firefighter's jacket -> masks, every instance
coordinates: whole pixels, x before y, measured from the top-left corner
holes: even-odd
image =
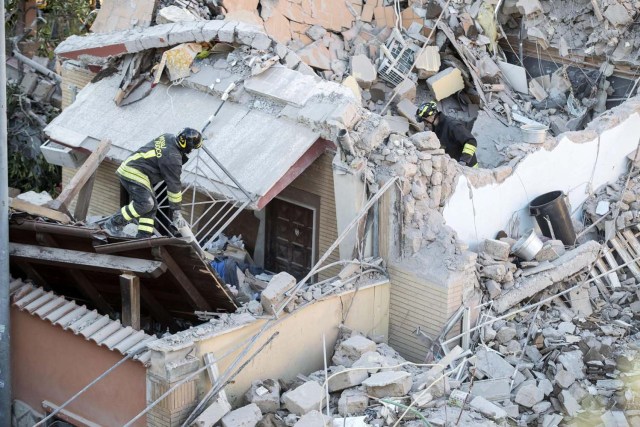
[[[142,185],[154,193],[153,187],[160,181],[164,181],[166,185],[168,198],[171,209],[176,210],[181,209],[182,195],[181,175],[183,162],[183,155],[178,147],[175,136],[171,134],[163,134],[142,147],[123,162],[117,170],[117,174],[125,179]]]
[[[448,155],[458,161],[464,162],[467,166],[474,167],[478,165],[476,156],[477,142],[473,135],[462,122],[454,118],[448,117],[439,112],[438,122],[434,130],[443,147]]]

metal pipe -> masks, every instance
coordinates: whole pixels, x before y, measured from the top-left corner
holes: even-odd
[[[42,74],[53,79],[58,83],[62,83],[62,77],[56,73],[46,67],[45,67],[33,60],[20,53],[17,49],[13,49],[13,54],[16,59],[26,64]]]
[[[7,135],[6,56],[5,25],[2,25],[0,31],[0,50],[3,54],[0,63],[0,200],[0,425],[11,425],[11,402],[12,392],[11,388],[10,331],[10,298],[9,294],[10,284],[9,261],[9,234],[8,230],[9,218],[8,175],[8,140]],[[5,2],[2,2],[1,10],[2,22],[5,23]]]

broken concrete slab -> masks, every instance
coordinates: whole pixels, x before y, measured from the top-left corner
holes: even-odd
[[[313,89],[318,81],[317,77],[308,76],[289,69],[285,67],[275,65],[257,76],[253,76],[247,79],[244,84],[245,88],[248,92],[281,102],[300,107],[304,105],[313,93]]]
[[[359,54],[351,57],[350,60],[351,73],[356,79],[359,85],[364,89],[368,89],[376,82],[377,76],[377,71],[370,59],[365,55]]]
[[[464,89],[464,83],[461,72],[458,68],[450,67],[442,71],[427,79],[427,85],[434,95],[437,101],[439,101],[463,89]]]
[[[498,65],[502,73],[505,80],[512,88],[518,92],[525,94],[529,93],[527,77],[525,68],[505,62],[499,60]]]
[[[404,396],[411,390],[412,382],[411,376],[408,372],[398,371],[388,371],[384,372],[376,373],[362,383],[368,395],[379,398],[386,397],[391,397]]]
[[[311,67],[321,70],[331,70],[331,56],[330,52],[322,40],[320,40],[310,44],[302,49],[296,52],[302,61]]]
[[[414,102],[416,97],[416,93],[417,87],[415,82],[408,78],[403,80],[400,84],[397,85],[395,89],[396,97],[400,99],[407,99],[412,102]]]
[[[296,284],[296,279],[287,272],[281,272],[274,276],[269,282],[266,289],[261,293],[261,303],[265,312],[269,314],[273,314],[280,308],[279,305],[285,300],[285,292],[293,288]]]
[[[486,376],[489,378],[496,379],[510,378],[516,372],[514,379],[514,387],[520,384],[526,379],[522,373],[516,371],[515,367],[510,364],[501,357],[498,353],[482,348],[476,353],[476,368]]]
[[[334,392],[358,386],[369,377],[367,370],[354,370],[348,369],[343,366],[337,366],[331,368],[329,371],[329,379],[328,384],[329,392]]]
[[[274,413],[280,409],[280,386],[279,381],[271,379],[264,380],[259,380],[253,381],[251,387],[246,393],[245,397],[248,402],[256,404],[260,409],[263,414],[268,413]]]
[[[173,5],[161,8],[157,14],[156,19],[156,24],[160,25],[170,23],[182,22],[187,21],[195,21],[202,20],[202,18],[198,17],[190,12],[186,9]]]
[[[248,405],[232,411],[223,417],[221,423],[223,427],[254,427],[262,418],[262,414],[257,405],[253,404]]]
[[[483,380],[475,380],[471,389],[470,394],[473,396],[481,396],[487,400],[492,401],[503,401],[509,399],[511,393],[510,380],[506,378],[501,379]]]
[[[490,239],[485,239],[484,244],[483,251],[493,258],[494,260],[507,261],[511,250],[511,246],[509,243],[502,241]]]
[[[353,363],[357,361],[366,353],[371,352],[375,352],[377,347],[374,342],[360,335],[355,335],[340,343],[337,347],[333,357],[332,358],[333,363],[347,367],[351,367]]]
[[[415,66],[418,73],[418,79],[426,79],[438,73],[441,66],[441,60],[439,50],[437,46],[427,46],[416,59]]]
[[[115,57],[130,53],[135,53],[152,48],[161,48],[187,42],[208,42],[217,37],[220,41],[233,42],[233,31],[238,24],[230,21],[213,20],[209,21],[181,22],[158,25],[142,29],[134,29],[106,34],[97,33],[80,36],[71,36],[58,45],[53,53],[60,57],[70,59],[77,59],[81,57]],[[230,40],[222,40],[227,28],[231,31]],[[255,32],[261,32],[255,26]]]
[[[219,399],[213,403],[201,414],[197,417],[193,424],[194,426],[199,427],[208,427],[213,426],[217,423],[227,414],[231,411],[231,406],[226,399]]]
[[[294,427],[332,427],[333,423],[331,418],[323,414],[317,410],[314,410],[302,416],[294,425]]]
[[[479,412],[485,416],[495,421],[502,420],[507,418],[507,412],[493,403],[489,401],[481,396],[476,396],[470,403],[470,407],[475,410]]]
[[[131,2],[127,0],[112,0],[102,4],[91,27],[92,33],[110,33],[130,29],[135,27],[144,28],[151,26],[155,3],[153,0],[144,0],[135,2]]]
[[[518,288],[514,288],[502,294],[499,298],[494,301],[494,308],[497,313],[502,313],[523,300],[530,297],[552,285],[569,277],[592,264],[596,259],[600,250],[600,244],[594,241],[590,241],[572,250],[567,252],[562,256],[552,262],[553,268],[528,277],[523,280]]]
[[[298,387],[283,394],[282,400],[287,410],[298,415],[303,415],[315,410],[322,409],[325,403],[325,391],[316,381],[308,381]]]
[[[625,26],[633,21],[633,16],[629,10],[621,3],[614,3],[608,7],[604,12],[604,17],[614,26]]]

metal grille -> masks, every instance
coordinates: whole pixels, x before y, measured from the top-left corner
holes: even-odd
[[[394,86],[400,84],[410,73],[416,53],[416,46],[412,44],[407,44],[399,31],[395,27],[385,45],[381,46],[381,59],[378,72],[381,78]]]
[[[221,235],[229,225],[249,204],[255,200],[255,196],[248,193],[222,164],[215,157],[207,147],[197,150],[196,156],[190,159],[183,169],[183,183],[187,184],[183,192],[183,215],[190,225],[196,239],[201,246],[205,247]],[[161,184],[155,187],[159,205],[157,228],[162,230],[174,237],[177,233],[174,227],[165,225],[171,223],[171,219],[167,215],[169,204],[166,190]],[[196,195],[197,191],[207,199],[203,201],[196,201]],[[190,202],[184,199],[190,195]]]

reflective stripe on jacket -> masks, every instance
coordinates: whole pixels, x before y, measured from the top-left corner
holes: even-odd
[[[183,156],[177,145],[175,136],[171,134],[163,134],[142,147],[124,161],[116,171],[122,178],[142,185],[153,192],[153,188],[159,181],[164,181],[167,187],[167,193],[171,209],[180,209],[182,200],[182,187],[180,178],[182,170]]]

